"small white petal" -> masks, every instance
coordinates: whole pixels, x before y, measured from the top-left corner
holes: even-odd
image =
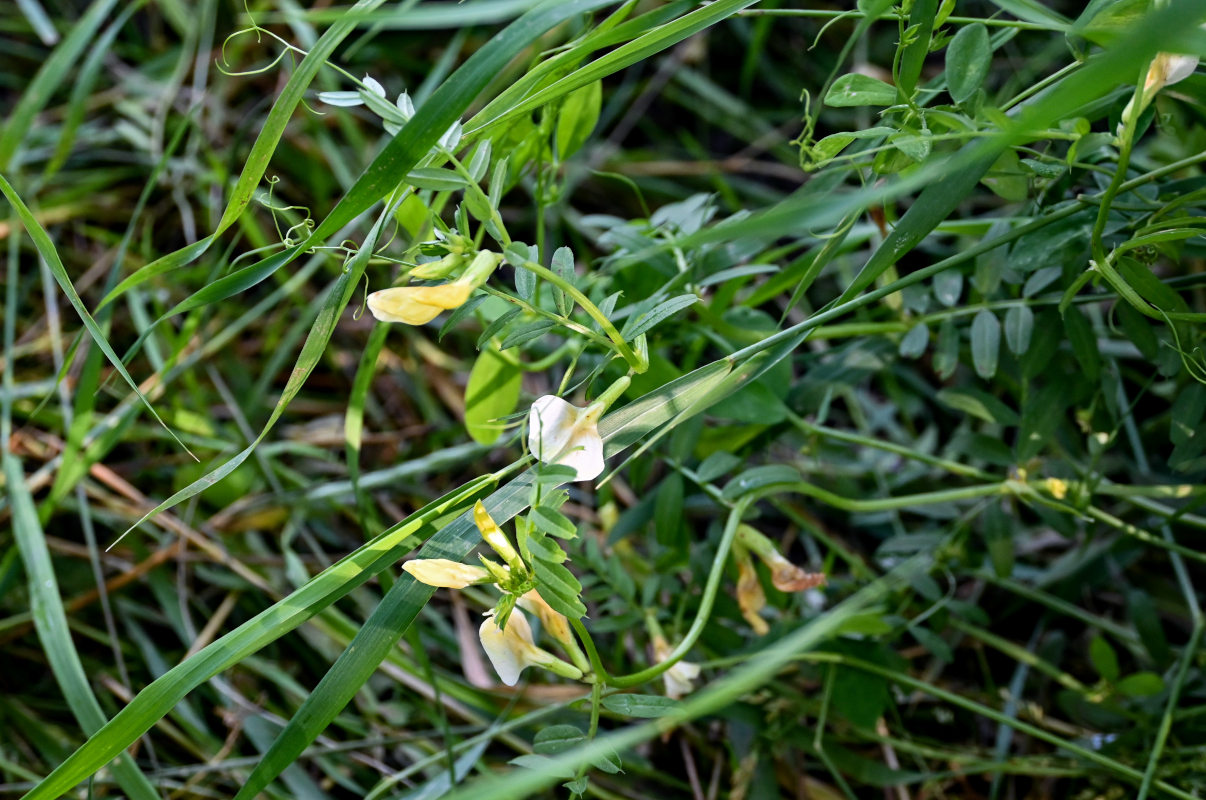
[[[362,80],[362,82],[367,90],[368,90],[382,98],[386,98],[386,92],[383,86],[376,80],[366,74]]]
[[[667,697],[677,699],[691,692],[694,688],[693,681],[699,677],[701,669],[699,665],[681,660],[663,674]]]
[[[407,92],[403,91],[397,98],[396,104],[403,117],[408,120],[415,115],[415,108],[412,101]]]
[[[1183,80],[1193,74],[1199,62],[1198,57],[1183,55],[1170,55],[1167,62],[1165,85],[1171,85]]]
[[[528,652],[533,640],[531,629],[524,615],[517,610],[513,610],[508,618],[505,630],[499,628],[492,614],[483,622],[479,630],[479,638],[485,651],[501,681],[508,686],[515,686],[524,668],[529,665]]]
[[[575,424],[581,410],[561,398],[551,395],[546,395],[537,399],[533,404],[529,413],[529,448],[532,454],[540,460],[547,462],[557,457],[565,448],[573,437]]]
[[[438,142],[443,148],[451,151],[454,150],[461,140],[463,130],[461,123],[458,121],[452,124]]]
[[[595,425],[588,428],[578,431],[564,452],[556,458],[556,463],[573,468],[577,473],[576,481],[592,480],[604,470],[603,444]]]
[[[331,91],[318,93],[318,99],[322,102],[331,106],[344,107],[352,107],[363,105],[363,100],[358,91]]]

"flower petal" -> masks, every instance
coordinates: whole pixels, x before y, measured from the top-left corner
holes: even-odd
[[[382,98],[386,98],[386,91],[380,82],[366,74],[362,80],[364,87],[368,90]]]
[[[604,470],[603,443],[596,426],[592,425],[585,429],[580,429],[571,440],[566,449],[555,459],[556,463],[573,468],[577,473],[577,481],[592,480]]]
[[[508,618],[505,630],[499,628],[492,614],[483,622],[479,630],[479,638],[485,651],[500,679],[506,686],[513,686],[518,682],[521,672],[529,663],[527,656],[529,648],[533,647],[531,629],[524,615],[517,610],[512,612]]]
[[[444,310],[458,307],[466,301],[473,288],[467,284],[451,283],[439,286],[421,287],[397,287],[371,293],[368,298],[368,307],[375,317],[382,321],[419,325],[430,321]]]
[[[575,428],[581,409],[554,395],[546,395],[537,399],[533,404],[529,413],[529,449],[534,456],[543,462],[550,463],[565,449],[575,434]]]
[[[490,573],[483,568],[445,559],[414,559],[404,563],[402,569],[421,583],[435,587],[461,589],[480,582],[488,582],[492,580]]]
[[[567,618],[552,608],[536,590],[532,589],[518,599],[518,605],[527,611],[537,615],[545,632],[557,641],[564,643],[570,641],[572,637]]]

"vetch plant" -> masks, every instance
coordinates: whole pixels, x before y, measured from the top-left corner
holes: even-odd
[[[1206,263],[1206,134],[1194,99],[1206,2],[994,3],[866,0],[845,11],[723,0],[706,3],[357,3],[354,8],[255,4],[232,16],[212,3],[123,5],[99,0],[74,17],[55,4],[23,2],[4,31],[13,87],[0,132],[0,191],[8,205],[0,364],[0,529],[14,533],[0,570],[0,645],[32,673],[2,703],[0,787],[39,800],[87,792],[101,796],[423,796],[478,800],[540,796],[560,781],[571,797],[1112,796],[1188,800],[1205,792],[1200,534],[1206,527],[1206,366],[1201,263]],[[224,41],[219,71],[204,68],[208,42]],[[355,311],[366,283],[371,317]]]

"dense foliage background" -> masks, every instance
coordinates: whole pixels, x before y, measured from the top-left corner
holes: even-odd
[[[22,0],[0,15],[0,188],[4,193],[3,491],[0,503],[0,795],[40,797],[521,797],[1066,798],[1197,797],[1206,791],[1206,662],[1201,649],[1205,476],[1206,76],[1189,70],[1206,48],[1206,2],[868,2],[802,7],[780,2],[466,0],[331,5]],[[400,570],[413,551],[472,564],[485,549],[469,509],[478,498],[522,548],[540,594],[572,619],[589,660],[583,682],[529,667],[517,688],[503,686],[478,644],[479,615],[500,601],[492,585],[433,591]],[[626,375],[632,381],[599,426],[609,456],[602,476],[577,482],[529,457],[528,407],[550,393],[584,405]],[[408,283],[409,271],[456,246],[505,258],[469,300],[425,326],[376,322],[364,294]],[[827,578],[824,586],[781,592],[772,553]],[[651,668],[682,642],[669,680]]]

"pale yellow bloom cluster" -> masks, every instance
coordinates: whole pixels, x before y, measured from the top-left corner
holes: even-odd
[[[544,631],[574,656],[581,657],[566,617],[553,609],[533,587],[528,567],[507,536],[487,511],[483,503],[478,500],[473,509],[474,522],[484,540],[506,563],[500,564],[483,557],[481,567],[463,564],[445,559],[413,559],[403,564],[403,570],[420,582],[433,587],[462,589],[475,584],[495,584],[504,592],[503,613],[489,611],[478,632],[481,644],[502,682],[510,687],[516,684],[522,671],[529,666],[537,666],[575,680],[583,678],[584,670],[561,659],[536,645],[530,625],[523,613],[512,607],[516,604],[539,617]],[[506,620],[500,627],[499,619]]]

